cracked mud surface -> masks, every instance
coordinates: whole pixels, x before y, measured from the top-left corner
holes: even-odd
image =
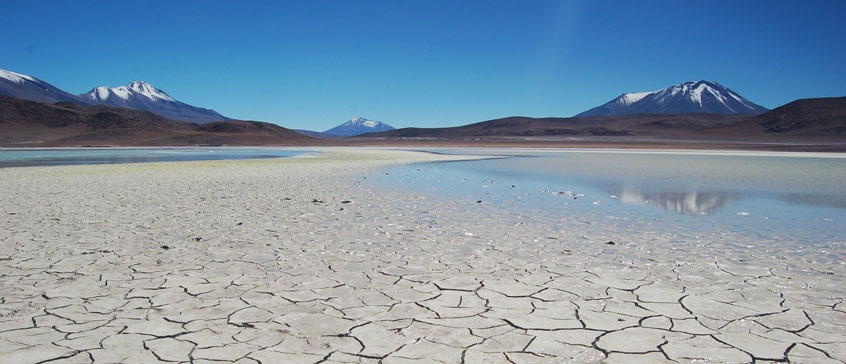
[[[846,294],[842,251],[786,254],[797,242],[750,251],[736,234],[720,233],[703,236],[658,231],[622,232],[606,226],[590,226],[575,216],[526,216],[469,201],[445,201],[407,191],[378,191],[361,176],[377,167],[402,162],[451,158],[402,152],[333,151],[322,156],[280,160],[0,169],[0,358],[7,363],[433,363],[543,363],[547,362],[624,363],[755,362],[846,363]],[[618,246],[603,244],[612,234]]]

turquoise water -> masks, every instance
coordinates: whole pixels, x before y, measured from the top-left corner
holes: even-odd
[[[9,167],[95,164],[137,163],[156,162],[216,160],[282,158],[307,153],[309,151],[260,148],[222,148],[207,147],[203,148],[122,148],[118,149],[106,148],[33,149],[20,149],[0,150],[0,168]]]
[[[472,203],[481,202],[538,218],[577,216],[587,222],[616,227],[621,230],[642,230],[647,225],[665,231],[673,229],[705,233],[734,232],[776,240],[788,239],[813,244],[846,243],[846,155],[719,153],[565,150],[432,150],[444,153],[495,155],[511,155],[503,159],[396,167],[388,175],[374,176],[380,183],[403,186],[419,192]]]

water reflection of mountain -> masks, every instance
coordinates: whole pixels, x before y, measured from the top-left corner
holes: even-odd
[[[718,211],[734,200],[730,194],[726,192],[634,192],[629,190],[625,190],[617,195],[619,200],[625,203],[645,203],[658,206],[668,210],[680,213],[710,213]]]

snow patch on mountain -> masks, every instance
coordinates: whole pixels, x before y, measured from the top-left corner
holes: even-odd
[[[139,81],[134,81],[127,87],[133,92],[145,96],[152,100],[157,100],[176,101],[164,92],[145,82]]]
[[[22,83],[26,80],[33,82],[38,82],[37,80],[29,76],[10,71],[0,69],[0,77],[16,83]]]
[[[650,94],[652,92],[640,92],[638,93],[628,93],[624,94],[620,97],[621,103],[625,104],[626,105],[630,105],[640,100]]]
[[[92,90],[93,95],[91,96],[95,96],[97,97],[92,97],[92,99],[100,101],[105,100],[110,96],[110,91],[109,93],[110,88],[106,86],[101,86]]]
[[[358,125],[369,128],[374,128],[376,127],[381,123],[377,121],[368,120],[361,117],[355,117],[343,125]]]

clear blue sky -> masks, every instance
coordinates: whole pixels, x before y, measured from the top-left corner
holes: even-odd
[[[798,98],[846,95],[846,1],[539,1],[248,1],[244,3],[233,1],[6,1],[3,6],[1,68],[35,76],[71,93],[85,93],[97,85],[120,86],[135,80],[146,80],[182,102],[215,110],[231,118],[266,121],[294,128],[325,130],[358,115],[402,127],[459,125],[507,116],[572,116],[626,92],[649,91],[686,81],[706,79],[719,82],[753,101],[771,109]]]

